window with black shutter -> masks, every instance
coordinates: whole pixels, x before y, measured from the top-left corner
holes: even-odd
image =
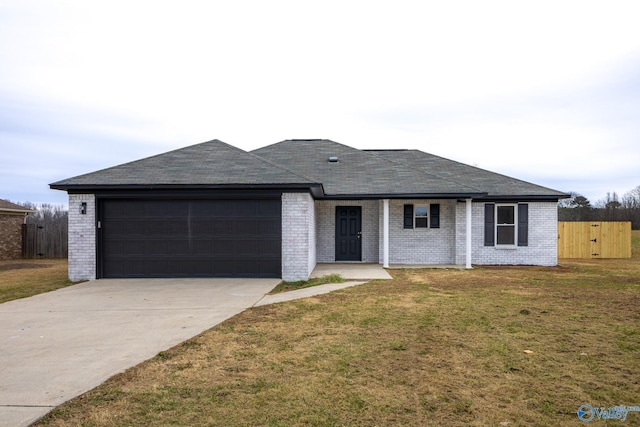
[[[494,221],[495,213],[495,204],[491,203],[487,203],[485,206],[484,236],[484,246],[494,246],[495,226],[495,219]]]
[[[440,228],[440,204],[431,204],[430,207],[430,228]]]
[[[517,241],[518,246],[528,246],[528,204],[518,204],[518,237]]]
[[[407,229],[434,228],[432,229],[440,228],[440,204],[434,204],[417,205],[409,204],[404,204],[403,219],[403,227]]]
[[[404,207],[404,228],[407,229],[413,229],[413,204],[405,204]]]
[[[518,204],[502,204],[486,203],[485,208],[484,235],[484,246],[528,246],[528,204],[524,203]]]

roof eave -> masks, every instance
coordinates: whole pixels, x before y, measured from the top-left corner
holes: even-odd
[[[37,211],[38,210],[28,209],[20,209],[4,208],[0,208],[0,212],[4,213],[13,214],[23,214],[36,213]]]
[[[537,202],[546,201],[551,201],[556,202],[562,199],[568,198],[571,196],[567,194],[549,194],[533,195],[529,194],[511,195],[497,195],[487,194],[486,196],[474,198],[474,200],[483,201],[494,201],[498,202],[503,201],[507,202],[510,201],[518,201],[522,202],[527,201]]]
[[[486,196],[488,193],[378,193],[374,194],[325,194],[321,199],[334,200],[343,200],[366,199],[443,199],[474,198]]]
[[[76,194],[84,192],[91,193],[103,191],[123,191],[174,190],[178,189],[185,190],[219,190],[223,189],[228,190],[244,189],[251,190],[260,189],[302,190],[306,189],[312,192],[322,191],[322,184],[318,183],[295,183],[273,184],[128,184],[124,185],[120,184],[107,184],[103,185],[87,184],[62,184],[54,183],[49,186],[52,189],[65,191]]]

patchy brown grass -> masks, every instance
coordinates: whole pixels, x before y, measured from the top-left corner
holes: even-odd
[[[73,284],[72,282],[68,280],[67,260],[57,259],[21,259],[17,260],[6,260],[0,261],[0,303],[16,299],[23,298],[58,289]]]
[[[312,298],[250,309],[198,336],[108,380],[105,384],[54,410],[39,425],[74,426],[148,425],[285,426],[566,425],[582,425],[575,413],[582,403],[605,407],[640,404],[640,259],[637,250],[631,260],[563,260],[557,268],[478,268],[471,270],[392,270],[394,281],[378,281]],[[640,425],[640,413],[630,413],[624,425]]]
[[[339,274],[332,274],[316,278],[306,280],[291,282],[283,281],[277,285],[274,289],[269,292],[269,294],[275,294],[279,293],[292,291],[325,284],[329,284],[342,283],[346,280]]]

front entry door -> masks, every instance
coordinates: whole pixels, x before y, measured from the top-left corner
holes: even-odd
[[[335,261],[361,261],[361,206],[336,206]]]

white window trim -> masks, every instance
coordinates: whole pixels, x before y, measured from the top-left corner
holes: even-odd
[[[430,218],[429,216],[430,208],[429,204],[414,204],[413,215],[413,229],[429,229]],[[416,218],[424,218],[427,220],[426,225],[425,227],[417,227],[416,224]],[[417,217],[416,214],[417,209],[419,208],[422,207],[426,208],[426,216],[423,216]]]
[[[502,203],[500,204],[496,203],[495,206],[494,219],[495,217],[494,232],[494,240],[496,248],[517,248],[518,234],[518,203]],[[514,229],[514,238],[513,243],[506,244],[502,244],[498,243],[498,227],[501,225],[506,225],[511,226],[511,224],[498,224],[498,208],[505,206],[513,207],[514,213],[514,221],[513,225]]]

